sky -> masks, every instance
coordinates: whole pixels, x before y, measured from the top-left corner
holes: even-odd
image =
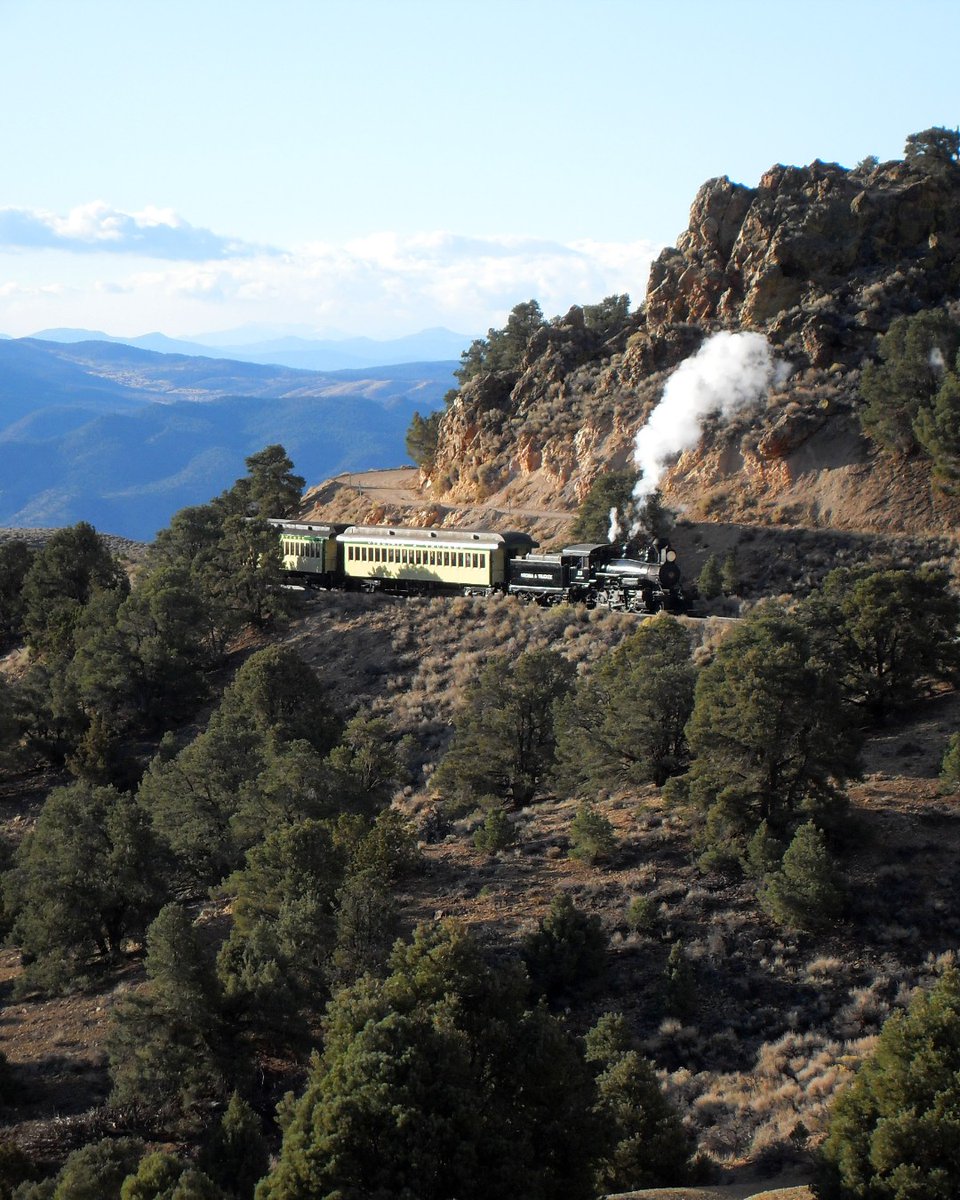
[[[536,297],[547,317],[622,291],[641,301],[651,260],[686,228],[690,205],[701,183],[720,174],[753,187],[772,164],[899,158],[907,134],[936,125],[960,125],[960,78],[951,63],[960,28],[954,0],[317,0],[0,0],[0,332],[14,337],[65,325],[130,336],[156,331],[183,338],[248,326],[252,338],[278,333],[391,338],[439,325],[474,337],[503,324],[514,304]]]

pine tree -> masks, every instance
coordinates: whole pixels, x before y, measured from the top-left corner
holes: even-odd
[[[269,1164],[269,1155],[260,1119],[249,1104],[235,1090],[218,1126],[204,1146],[200,1161],[205,1173],[236,1200],[250,1200],[259,1179],[265,1175]]]
[[[527,937],[523,944],[523,953],[533,984],[553,1002],[575,991],[588,992],[596,987],[605,972],[607,964],[608,940],[600,918],[577,907],[570,895],[563,891],[555,896],[545,917],[539,922],[537,930]]]
[[[837,675],[836,664],[821,661],[804,621],[769,604],[756,608],[719,646],[713,662],[700,672],[687,734],[693,756],[690,769],[680,784],[706,815],[705,840],[711,847],[725,846],[734,858],[743,858],[747,842],[764,819],[774,836],[784,833],[801,813],[816,816],[819,821],[834,820],[846,802],[841,786],[855,766],[860,737]]]
[[[592,1197],[592,1152],[603,1136],[592,1110],[595,1095],[590,1074],[577,1048],[559,1024],[542,1009],[525,1009],[525,979],[511,968],[496,970],[485,964],[475,943],[456,925],[415,930],[413,942],[395,948],[388,977],[380,982],[366,978],[339,993],[327,1011],[323,1055],[315,1061],[305,1092],[285,1119],[284,1140],[276,1166],[256,1190],[257,1200],[332,1200],[336,1197],[408,1196],[423,1200],[511,1200],[587,1200]]]
[[[609,860],[616,851],[617,839],[612,824],[595,806],[584,801],[578,807],[571,827],[570,836],[571,844],[569,852],[570,857],[579,859],[592,865]]]
[[[555,744],[554,727],[554,703],[572,689],[576,668],[554,650],[526,651],[513,661],[501,656],[490,659],[474,685],[468,689],[455,720],[455,734],[450,749],[433,777],[432,786],[447,798],[462,804],[475,804],[481,796],[490,795],[524,806],[535,794],[553,761]]]
[[[221,991],[201,937],[182,906],[170,903],[160,913],[147,932],[146,971],[150,985],[144,993],[129,994],[114,1010],[107,1042],[113,1088],[112,1101],[119,1105],[137,1105],[179,1119],[190,1117],[213,1101],[225,1098],[245,1069],[221,1017]]]
[[[930,993],[920,992],[906,1013],[895,1013],[885,1022],[873,1055],[863,1063],[852,1083],[839,1094],[832,1110],[828,1135],[821,1152],[822,1173],[816,1193],[825,1200],[951,1200],[960,1192],[960,978],[954,969],[947,971]]]

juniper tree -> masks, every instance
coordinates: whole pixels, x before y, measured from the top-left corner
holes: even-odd
[[[608,940],[600,918],[579,908],[568,893],[560,892],[552,900],[549,911],[538,924],[538,928],[523,941],[523,954],[534,987],[552,1001],[558,1001],[571,993],[594,991],[605,972],[607,964]]]
[[[476,803],[482,795],[493,795],[523,806],[533,797],[554,760],[554,703],[571,690],[576,669],[558,653],[546,650],[528,651],[513,660],[500,655],[489,660],[474,684],[467,689],[455,720],[455,734],[449,749],[433,779],[433,787],[443,795],[465,804]]]
[[[614,650],[603,656],[588,675],[579,680],[573,693],[559,703],[556,711],[557,749],[556,785],[567,790],[635,786],[650,781],[661,784],[685,765],[687,754],[685,727],[692,708],[696,673],[691,660],[689,637],[679,622],[663,614],[646,622]]]
[[[13,917],[13,938],[30,960],[25,982],[57,989],[76,981],[83,973],[116,957],[128,939],[140,937],[162,904],[161,855],[142,808],[129,796],[111,788],[78,783],[51,792],[33,829],[19,847],[13,867],[4,878],[4,907]]]
[[[836,628],[833,668],[853,701],[877,721],[919,696],[926,680],[952,680],[960,667],[960,652],[956,639],[960,615],[960,601],[951,593],[946,572],[925,569],[855,570],[841,568],[830,573],[823,582],[822,597],[801,608],[800,616],[810,613],[806,624]]]
[[[799,827],[783,855],[780,866],[770,871],[765,878],[760,891],[761,906],[779,923],[799,929],[816,929],[828,924],[840,915],[843,899],[838,869],[827,847],[823,833],[810,821]]]
[[[193,1118],[212,1102],[226,1098],[246,1069],[222,1016],[222,995],[209,954],[197,929],[181,905],[168,904],[147,931],[146,971],[149,983],[145,992],[130,993],[114,1008],[107,1040],[114,1104],[138,1105],[176,1119]]]
[[[73,631],[83,609],[99,589],[127,591],[129,586],[125,575],[103,539],[90,524],[81,522],[73,527],[57,530],[33,560],[23,580],[22,593],[27,640],[34,649],[68,657],[72,647]]]
[[[592,1157],[604,1136],[592,1111],[595,1090],[579,1050],[559,1024],[542,1009],[525,1010],[525,979],[513,969],[487,967],[471,938],[451,924],[415,931],[412,943],[395,948],[387,977],[379,982],[368,978],[338,994],[327,1011],[323,1054],[315,1062],[304,1093],[289,1115],[277,1164],[257,1189],[257,1200],[331,1200],[335,1197],[411,1195],[421,1200],[503,1200],[520,1195],[529,1200],[585,1200],[592,1195]]]
[[[862,371],[861,396],[865,404],[859,416],[865,432],[886,449],[902,453],[909,453],[917,449],[917,423],[922,414],[930,410],[937,392],[943,383],[944,372],[953,366],[960,344],[960,328],[944,309],[932,309],[895,319],[878,344],[880,362],[867,364]],[[933,432],[921,421],[928,437]]]
[[[594,479],[578,510],[571,532],[571,542],[604,543],[610,540],[611,514],[612,510],[617,527],[624,537],[629,530],[634,516],[633,488],[636,480],[635,472],[629,470],[601,471]]]
[[[583,861],[592,865],[610,859],[617,849],[617,838],[612,824],[595,806],[586,802],[580,802],[570,829],[570,844],[569,856]]]
[[[719,645],[713,662],[702,670],[697,681],[693,711],[687,730],[692,759],[688,773],[677,784],[675,794],[686,795],[706,814],[706,841],[715,847],[725,844],[737,858],[743,855],[748,840],[765,819],[772,834],[780,835],[805,815],[828,822],[844,807],[843,783],[856,766],[860,738],[834,667],[819,660],[804,622],[771,604],[756,609]]]
[[[609,1150],[598,1164],[596,1178],[597,1191],[603,1194],[661,1187],[676,1187],[692,1180],[692,1139],[683,1126],[677,1111],[663,1093],[650,1062],[640,1055],[621,1014],[607,1012],[587,1034],[585,1040],[587,1058],[597,1072],[597,1113],[607,1130]]]

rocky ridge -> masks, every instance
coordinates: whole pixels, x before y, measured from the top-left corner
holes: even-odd
[[[960,168],[953,161],[916,157],[887,163],[866,162],[853,169],[817,161],[807,167],[775,166],[752,189],[723,178],[704,183],[692,206],[688,228],[652,267],[644,305],[617,336],[600,345],[576,307],[532,337],[518,371],[478,376],[461,389],[443,417],[435,465],[423,479],[434,499],[463,504],[577,506],[598,472],[629,465],[635,434],[657,402],[667,378],[710,334],[721,330],[761,332],[792,369],[789,379],[770,393],[764,406],[725,425],[709,424],[697,449],[682,455],[663,481],[666,503],[695,519],[813,525],[864,531],[943,533],[957,526],[960,504],[932,489],[925,462],[881,455],[861,433],[856,416],[860,369],[895,316],[958,301],[960,291]]]

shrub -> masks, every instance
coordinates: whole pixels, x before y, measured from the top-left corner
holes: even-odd
[[[571,827],[571,846],[569,852],[570,857],[592,864],[609,860],[617,848],[617,839],[611,822],[591,804],[583,802],[579,805]]]
[[[524,941],[523,951],[533,984],[550,999],[554,1000],[574,990],[589,990],[598,983],[606,967],[608,940],[599,917],[585,912],[577,907],[568,893],[561,893],[554,897],[548,913],[539,924],[539,928]]]
[[[629,928],[636,933],[649,933],[656,927],[658,920],[658,913],[656,901],[649,897],[638,896],[633,898],[627,906],[626,921]]]
[[[509,820],[505,807],[499,804],[488,813],[481,827],[475,831],[473,839],[476,849],[489,855],[514,846],[517,841],[517,833],[515,825]]]
[[[786,851],[779,869],[766,877],[760,891],[761,907],[780,923],[802,929],[814,929],[829,923],[840,914],[844,894],[838,880],[837,869],[827,848],[823,833],[810,821],[798,829]]]

